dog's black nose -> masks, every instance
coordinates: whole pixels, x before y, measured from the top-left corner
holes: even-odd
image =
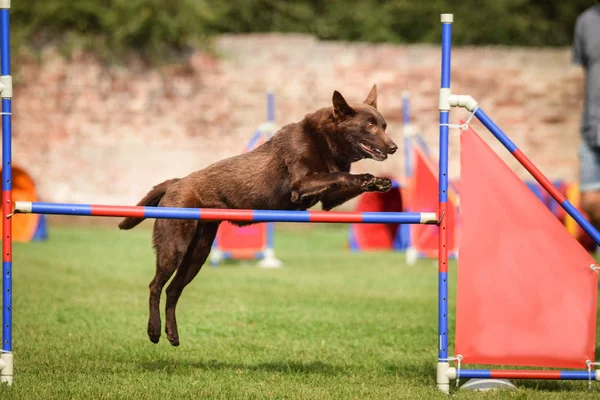
[[[389,147],[390,154],[394,154],[397,151],[398,147],[396,144],[391,144]]]

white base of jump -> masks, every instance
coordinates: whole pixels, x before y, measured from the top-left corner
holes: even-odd
[[[282,261],[277,258],[273,249],[264,249],[264,256],[257,264],[259,268],[270,269],[275,269],[284,267]],[[214,247],[211,251],[209,259],[212,266],[216,266],[220,264],[224,259],[222,251]]]
[[[213,248],[209,256],[210,263],[212,266],[216,266],[222,261],[223,257],[222,258],[222,253],[219,249]]]
[[[471,379],[459,388],[463,390],[486,391],[496,389],[516,389],[516,386],[512,384],[509,380],[503,379]]]
[[[2,353],[0,356],[0,383],[5,383],[10,386],[13,382],[13,353]]]
[[[272,269],[279,268],[283,267],[283,263],[278,259],[276,257],[273,249],[266,249],[264,253],[264,258],[258,262],[258,266],[261,268],[268,269]]]
[[[406,261],[408,265],[413,265],[417,262],[418,258],[418,254],[417,250],[413,247],[409,247],[406,252]]]

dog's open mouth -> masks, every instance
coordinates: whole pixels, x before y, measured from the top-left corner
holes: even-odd
[[[387,154],[364,143],[359,143],[360,147],[372,158],[377,161],[382,161],[386,159],[387,159]]]

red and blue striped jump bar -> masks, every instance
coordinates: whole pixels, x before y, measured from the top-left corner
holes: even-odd
[[[87,216],[126,217],[176,219],[188,219],[214,221],[282,222],[317,223],[368,223],[391,224],[437,224],[437,214],[433,212],[345,212],[311,211],[257,210],[229,209],[199,208],[183,208],[105,205],[73,204],[16,201],[14,212],[19,213],[49,214],[60,215]]]
[[[598,375],[596,371],[581,370],[577,371],[576,370],[570,371],[564,370],[560,371],[544,370],[467,370],[460,369],[460,378],[469,379],[505,379],[560,380],[598,380]]]

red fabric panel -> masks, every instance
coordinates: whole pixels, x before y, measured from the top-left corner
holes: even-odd
[[[414,163],[413,177],[410,187],[410,211],[438,211],[439,189],[438,170],[426,157],[422,150],[415,146],[413,155]],[[440,229],[435,225],[416,225],[411,225],[411,245],[418,251],[424,254],[428,257],[437,258],[438,254],[439,234]],[[452,191],[449,195],[445,217],[448,231],[447,247],[449,252],[454,252],[457,246],[456,239],[456,207],[453,201],[453,194]]]
[[[262,251],[266,245],[267,225],[266,223],[262,223],[240,227],[225,221],[220,224],[217,237],[219,249],[223,251],[247,250]]]
[[[353,224],[352,229],[355,241],[361,251],[372,250],[390,250],[393,246],[394,238],[399,225],[397,224]],[[359,196],[357,202],[356,211],[363,212],[403,212],[402,198],[400,189],[393,189],[385,193],[373,192],[364,193]]]
[[[473,130],[469,129],[461,136],[461,182],[460,245],[457,290],[455,353],[463,355],[463,363],[547,367],[586,368],[585,360],[594,360],[595,344],[598,273],[589,269],[594,260],[567,231],[555,216]]]

